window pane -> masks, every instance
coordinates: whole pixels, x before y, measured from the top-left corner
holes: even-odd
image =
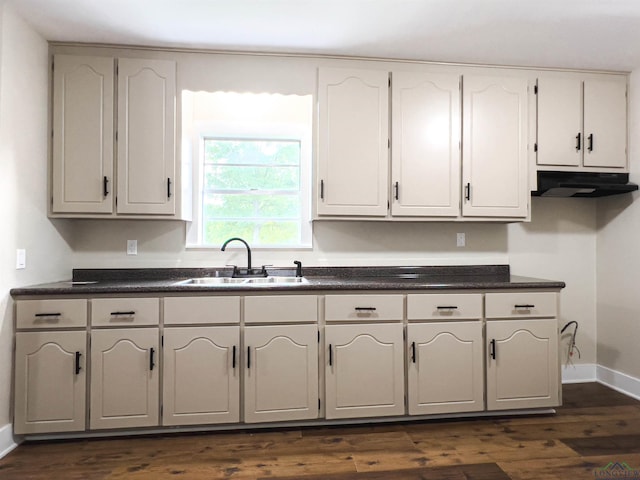
[[[204,242],[206,244],[220,245],[229,238],[237,236],[251,242],[254,237],[255,225],[253,222],[234,221],[205,221],[203,230]]]
[[[205,172],[204,187],[207,191],[211,189],[220,190],[284,190],[295,191],[299,190],[300,176],[299,168],[295,167],[289,167],[267,166],[263,167],[247,166],[233,166],[205,165]]]
[[[287,221],[289,222],[274,222],[263,223],[259,228],[259,243],[263,245],[281,245],[296,244],[300,242],[300,226],[299,222]]]
[[[205,139],[205,163],[228,164],[247,164],[260,165],[264,164],[287,165],[299,165],[300,153],[300,141],[250,140]]]
[[[298,195],[236,194],[212,194],[207,196],[204,205],[204,219],[215,218],[290,218],[300,218],[301,214],[301,210],[300,199]]]

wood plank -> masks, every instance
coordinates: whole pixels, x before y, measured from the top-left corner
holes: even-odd
[[[610,455],[612,456],[633,453],[640,453],[640,434],[632,435],[611,435],[604,438],[574,438],[562,439],[564,443],[582,456],[589,456]]]

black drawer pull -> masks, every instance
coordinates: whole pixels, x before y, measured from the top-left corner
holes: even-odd
[[[456,306],[437,306],[437,309],[440,310],[455,310],[459,308]]]
[[[324,180],[321,180],[320,183],[320,199],[323,200],[324,200]]]
[[[591,152],[593,151],[593,134],[590,134],[588,137],[588,143],[589,141],[588,147],[588,151]]]
[[[492,339],[490,343],[490,357],[495,360],[496,358],[496,343],[495,339]]]
[[[576,136],[576,151],[580,151],[581,149],[581,133],[578,133]]]
[[[155,366],[154,358],[155,350],[154,348],[150,348],[150,364],[149,362],[150,367],[150,371],[154,371],[153,370]]]
[[[332,366],[333,364],[333,359],[332,346],[333,345],[329,344],[329,366]]]
[[[247,369],[250,369],[251,367],[251,348],[249,347],[247,347]]]
[[[131,316],[135,315],[136,312],[134,311],[118,311],[114,312],[111,312],[110,315],[113,316]]]
[[[411,346],[412,354],[412,363],[416,364],[416,346],[415,342],[412,342]]]
[[[236,349],[237,351],[235,344],[232,348],[232,368],[235,369],[236,367]]]
[[[395,200],[399,200],[399,182],[395,182]]]
[[[376,311],[376,307],[355,307],[355,310],[358,311],[368,311],[368,312],[372,311]]]
[[[535,305],[529,304],[518,304],[514,305],[515,310],[516,309],[531,309],[535,308]]]
[[[75,374],[77,375],[80,373],[81,369],[80,362],[80,358],[82,354],[80,352],[76,351],[75,354]]]
[[[54,312],[56,313],[39,313],[35,314],[35,318],[48,317],[61,316],[62,314],[58,312]]]
[[[172,188],[171,190],[172,184],[172,183],[170,178],[167,178],[167,197],[168,199],[171,198],[172,194]]]
[[[107,176],[104,176],[103,179],[103,197],[107,197],[109,194],[108,183],[109,185],[109,180]]]

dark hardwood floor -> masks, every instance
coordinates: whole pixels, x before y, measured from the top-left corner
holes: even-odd
[[[510,417],[371,425],[348,427],[325,427],[248,432],[237,432],[52,442],[35,442],[23,444],[0,461],[0,480],[56,479],[72,480],[77,479],[225,479],[384,480],[541,480],[560,479],[564,480],[606,478],[600,470],[610,471],[617,462],[625,469],[640,470],[640,402],[598,384],[590,383],[563,386],[564,404],[555,415]],[[627,471],[628,476],[611,478],[640,478]]]

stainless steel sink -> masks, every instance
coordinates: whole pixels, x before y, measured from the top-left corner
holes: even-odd
[[[307,279],[303,277],[268,276],[270,277],[236,278],[228,277],[209,277],[193,278],[177,282],[176,285],[213,286],[236,285],[253,285],[258,286],[263,285],[267,286],[272,285],[303,284],[309,283]]]

